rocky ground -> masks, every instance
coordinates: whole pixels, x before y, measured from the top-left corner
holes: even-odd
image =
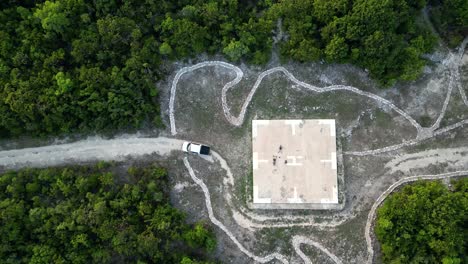
[[[341,263],[363,263],[368,259],[369,243],[365,237],[365,228],[372,205],[393,183],[414,175],[440,175],[454,178],[464,173],[448,176],[442,173],[468,170],[468,127],[464,123],[468,116],[468,105],[463,100],[462,92],[468,93],[466,55],[460,59],[451,61],[449,51],[441,50],[432,57],[434,63],[427,67],[423,76],[416,82],[399,84],[389,89],[379,89],[368,77],[366,72],[348,65],[300,64],[281,65],[299,81],[321,88],[336,85],[350,86],[376,95],[388,101],[415,120],[416,125],[382,101],[345,90],[330,91],[317,93],[296,82],[281,71],[265,75],[265,71],[277,65],[269,65],[268,69],[249,68],[245,65],[226,67],[209,65],[185,72],[175,84],[177,91],[174,98],[173,118],[178,132],[174,137],[202,142],[210,145],[226,160],[234,179],[233,187],[225,180],[226,170],[221,168],[216,160],[209,164],[197,157],[189,157],[188,161],[195,173],[206,185],[209,190],[214,215],[248,251],[257,256],[266,256],[273,253],[280,253],[291,263],[311,261],[321,263],[336,262],[316,246],[292,243],[298,235],[304,236],[328,249]],[[326,211],[250,210],[247,205],[250,196],[251,166],[251,130],[250,120],[255,119],[300,119],[331,118],[336,119],[338,140],[343,149],[344,155],[343,161],[345,184],[342,189],[346,197],[346,205],[342,211]],[[175,176],[174,200],[195,219],[208,220],[204,195],[199,186],[191,180],[185,167],[179,161],[172,168]],[[217,250],[220,257],[226,263],[249,263],[249,259],[223,231],[217,230],[221,243]],[[176,65],[172,76],[165,82],[160,83],[165,120],[170,128],[170,116],[169,101],[176,71],[192,64]],[[223,88],[239,75],[237,68],[242,72],[242,79],[227,90],[223,106]],[[398,145],[396,150],[367,154],[360,152]],[[246,101],[252,100],[246,106],[245,117],[241,114]],[[301,249],[307,260],[302,257],[297,248]],[[257,89],[252,97],[251,92],[253,87]],[[372,261],[380,262],[378,255]],[[239,125],[232,123],[243,119]],[[378,245],[371,247],[378,251]]]
[[[463,52],[442,49],[428,57],[432,60],[419,80],[409,83],[401,83],[387,89],[382,89],[369,79],[366,72],[349,65],[279,63],[277,59],[264,68],[235,65],[199,57],[197,61],[175,64],[166,70],[174,73],[168,79],[157,84],[161,91],[162,112],[167,128],[161,131],[146,131],[140,134],[120,136],[110,140],[99,137],[74,142],[81,137],[63,139],[0,141],[0,169],[88,162],[101,159],[109,160],[146,161],[156,160],[169,169],[173,188],[171,198],[174,204],[186,212],[190,221],[205,221],[212,224],[219,242],[215,255],[224,263],[276,262],[281,263],[379,263],[379,246],[371,235],[375,210],[388,194],[403,184],[418,179],[446,179],[468,175],[468,99],[468,55],[463,56]],[[346,203],[342,210],[251,210],[248,206],[251,196],[251,119],[268,119],[300,119],[331,118],[337,121],[337,142],[342,150],[341,165],[345,183],[339,186]],[[181,140],[191,140],[206,143],[216,152],[208,159],[181,153],[180,148]],[[49,144],[49,146],[31,149],[8,150]]]

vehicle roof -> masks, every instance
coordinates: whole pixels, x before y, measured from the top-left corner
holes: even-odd
[[[210,151],[210,147],[202,145],[201,147],[200,154],[207,155],[209,155]]]
[[[200,152],[201,148],[201,145],[197,143],[193,143],[193,141],[190,146],[190,151],[194,152],[198,152],[196,153]]]

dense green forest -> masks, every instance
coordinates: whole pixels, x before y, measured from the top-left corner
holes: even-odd
[[[331,62],[356,64],[368,70],[371,76],[386,86],[398,80],[412,80],[418,77],[426,63],[420,56],[433,48],[435,40],[421,14],[421,9],[427,4],[425,0],[252,0],[248,1],[228,0],[101,0],[21,1],[7,0],[0,3],[0,137],[27,135],[35,136],[76,132],[89,132],[158,126],[162,124],[159,111],[157,81],[168,76],[164,62],[192,57],[204,52],[211,54],[220,53],[233,62],[241,60],[254,64],[264,64],[269,60],[273,49],[278,49],[284,60],[308,61],[325,60]],[[439,9],[438,23],[441,29],[462,34],[467,26],[467,1],[453,0],[438,2],[434,0],[434,12]],[[272,41],[281,29],[285,33],[277,44]]]
[[[168,200],[168,182],[166,169],[153,165],[144,167],[130,167],[127,174],[118,176],[112,172],[116,170],[109,164],[101,162],[94,166],[77,166],[61,168],[37,169],[27,169],[16,172],[8,172],[0,176],[0,263],[158,263],[207,264],[206,252],[215,249],[216,241],[212,232],[207,230],[202,223],[191,225],[187,224],[183,213],[171,206]]]
[[[406,186],[399,191],[388,197],[378,212],[375,230],[377,237],[381,244],[384,263],[432,263],[455,264],[468,263],[468,247],[467,243],[468,233],[468,178],[464,178],[453,183],[453,190],[449,190],[445,185],[438,181],[420,182]]]
[[[427,26],[423,21],[417,22],[417,18],[421,15],[420,11],[425,5],[426,1],[386,0],[356,0],[352,1],[344,0],[315,0],[313,1],[283,1],[272,7],[272,13],[279,17],[284,18],[283,23],[290,37],[281,46],[281,52],[288,57],[301,61],[314,61],[320,59],[324,59],[329,62],[336,62],[340,63],[349,62],[360,66],[368,70],[371,76],[379,81],[384,85],[389,85],[398,80],[415,80],[421,73],[425,62],[420,56],[431,51],[435,40]]]
[[[451,48],[455,48],[468,34],[468,1],[464,0],[430,0],[430,17],[437,30],[444,38]]]

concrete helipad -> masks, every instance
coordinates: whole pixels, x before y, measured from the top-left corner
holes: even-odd
[[[276,208],[295,209],[313,208],[307,205],[323,205],[338,204],[337,168],[336,149],[335,120],[329,119],[319,120],[252,120],[253,173],[253,208],[272,209]]]

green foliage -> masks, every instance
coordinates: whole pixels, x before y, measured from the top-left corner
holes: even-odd
[[[159,51],[161,55],[168,55],[172,54],[172,49],[170,45],[166,42],[165,42],[159,47]]]
[[[197,247],[202,246],[209,251],[213,251],[215,249],[216,245],[216,241],[214,236],[213,233],[209,232],[202,224],[198,223],[193,229],[189,230],[183,234],[183,236],[185,240],[191,247]]]
[[[327,60],[334,62],[343,62],[348,56],[348,47],[346,43],[345,44],[345,39],[341,37],[335,36],[328,44],[325,49],[325,53]]]
[[[70,24],[70,20],[66,15],[64,6],[59,2],[46,1],[43,5],[36,9],[34,16],[40,19],[43,30],[52,31],[59,33],[63,33]]]
[[[57,81],[57,85],[59,89],[59,90],[55,92],[55,95],[59,95],[67,92],[71,90],[73,86],[73,83],[71,79],[70,78],[66,78],[64,73],[62,72],[60,72],[55,75],[55,80]]]
[[[82,166],[42,169],[27,169],[17,172],[10,172],[0,175],[0,259],[2,263],[168,263],[209,263],[203,261],[205,250],[213,250],[216,245],[214,234],[201,224],[191,225],[186,224],[184,214],[169,204],[167,176],[167,171],[163,168],[154,166],[142,167],[130,167],[131,174],[123,181],[111,172],[115,170],[110,164],[101,162],[94,167]]]
[[[436,39],[421,23],[416,23],[421,8],[425,6],[425,0],[325,0],[277,1],[265,0],[243,1],[234,0],[174,1],[127,0],[121,1],[49,0],[45,1],[0,1],[0,117],[0,136],[7,137],[29,134],[34,136],[75,132],[99,132],[105,130],[138,129],[144,125],[159,125],[160,108],[155,102],[159,92],[153,84],[167,75],[160,63],[167,59],[183,59],[205,53],[222,53],[231,61],[246,61],[253,64],[264,64],[270,59],[273,43],[273,33],[278,21],[282,21],[284,36],[277,44],[283,57],[303,62],[327,59],[332,62],[349,62],[367,69],[371,76],[385,85],[390,85],[399,80],[413,80],[419,76],[426,62],[421,55],[431,51]],[[459,42],[467,28],[468,3],[462,0],[433,1],[434,18],[442,31],[447,32],[451,43]]]
[[[37,1],[35,5],[19,2],[14,5],[1,6],[0,15],[0,116],[0,133],[4,136],[15,136],[24,134],[39,135],[65,133],[79,131],[87,132],[114,129],[139,128],[145,122],[150,122],[159,115],[159,107],[152,102],[158,93],[153,84],[161,74],[158,69],[160,62],[158,55],[159,43],[154,38],[151,22],[145,17],[157,7],[152,4],[127,1],[118,5],[99,1],[67,0],[63,1]],[[154,71],[149,69],[151,65],[155,67]],[[133,12],[126,12],[130,8]]]
[[[29,134],[33,136],[74,132],[89,132],[139,128],[144,124],[161,126],[159,106],[154,103],[159,92],[153,84],[165,75],[160,66],[163,59],[181,59],[203,53],[225,52],[231,60],[245,59],[256,64],[265,63],[270,58],[272,21],[260,15],[267,7],[261,0],[255,4],[233,0],[223,1],[140,1],[134,0],[120,1],[49,0],[45,1],[3,1],[0,5],[0,114],[0,135],[7,137]]]
[[[234,61],[238,61],[239,59],[250,52],[249,48],[241,42],[239,41],[231,40],[231,41],[223,50],[224,54],[226,54],[228,58]]]
[[[448,41],[449,46],[454,47],[460,43],[466,35],[468,28],[468,1],[462,0],[432,0],[431,3],[432,7],[430,10],[431,18],[440,34]]]
[[[425,1],[389,0],[385,1],[377,0],[316,0],[312,1],[280,1],[272,6],[268,15],[274,19],[283,18],[284,29],[289,35],[289,39],[281,44],[282,55],[301,61],[311,61],[319,59],[325,59],[332,62],[350,62],[365,68],[369,70],[371,76],[384,85],[390,85],[399,80],[413,80],[419,77],[426,62],[421,56],[423,53],[430,52],[435,43],[434,37],[426,28],[415,22],[420,10],[425,5]],[[417,40],[425,45],[419,46],[413,43]]]
[[[430,182],[420,182],[406,186],[401,190],[391,195],[378,210],[375,232],[382,246],[383,259],[385,263],[463,263],[467,258],[466,251],[467,224],[468,198],[468,178],[464,178],[454,183],[455,191],[450,191],[441,183],[436,181]]]

